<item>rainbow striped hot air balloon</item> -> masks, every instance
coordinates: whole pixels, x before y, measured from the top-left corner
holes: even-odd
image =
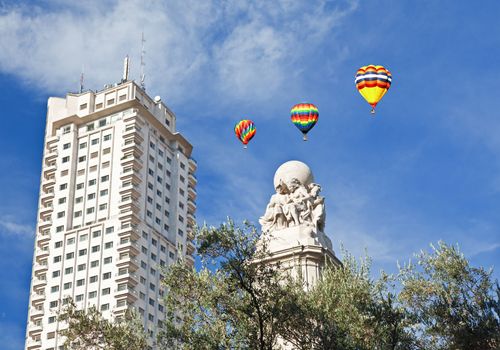
[[[314,104],[308,103],[300,103],[292,107],[291,112],[291,119],[294,124],[303,134],[303,140],[307,141],[307,134],[314,126],[317,123],[319,116],[318,108]]]
[[[247,145],[250,140],[255,136],[256,132],[255,124],[250,120],[248,120],[244,119],[244,120],[239,121],[235,126],[234,130],[237,137],[244,145],[244,148],[247,148]]]
[[[356,86],[359,92],[372,107],[371,113],[374,114],[376,105],[386,93],[391,85],[392,79],[391,73],[385,68],[379,65],[368,65],[358,69],[355,79]]]

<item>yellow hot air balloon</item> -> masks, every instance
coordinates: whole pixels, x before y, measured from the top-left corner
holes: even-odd
[[[359,92],[372,107],[371,113],[374,114],[376,105],[386,93],[391,85],[392,79],[391,73],[385,68],[379,65],[369,65],[361,67],[357,72],[355,79],[356,86]]]

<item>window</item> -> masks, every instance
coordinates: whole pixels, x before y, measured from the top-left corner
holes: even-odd
[[[90,156],[92,160],[93,159],[98,157],[98,152],[92,152]]]
[[[153,204],[153,198],[152,198],[148,196],[147,199],[148,203]]]
[[[99,210],[102,210],[100,211],[105,210],[107,209],[107,204],[106,203],[104,204],[99,205]]]
[[[152,212],[148,210],[147,211],[147,216],[150,218],[152,218]]]
[[[83,110],[87,108],[87,103],[82,104],[80,106],[80,110]]]
[[[104,141],[108,141],[111,140],[111,134],[107,134],[109,135],[104,135],[103,139]]]
[[[87,254],[87,249],[83,249],[79,250],[79,256],[83,256]]]
[[[108,234],[114,232],[114,227],[113,226],[111,227],[106,228],[106,234]]]
[[[82,215],[82,211],[80,210],[81,211],[76,211],[74,214],[75,219],[77,217],[81,217]]]
[[[89,183],[89,186],[95,185],[96,183],[96,179],[91,179],[93,180],[89,180],[88,185]]]
[[[141,261],[141,268],[146,269],[147,267],[147,263],[143,261]]]
[[[66,163],[69,162],[69,158],[71,157],[68,156],[66,156],[62,158],[62,163]]]
[[[103,278],[104,280],[112,278],[111,277],[111,272],[107,272],[103,274]]]
[[[83,294],[78,294],[80,295],[76,295],[75,300],[78,302],[83,300]]]
[[[115,103],[115,99],[113,98],[114,99],[109,99],[107,102],[108,105],[111,105]]]
[[[162,192],[159,190],[157,190],[157,194],[160,198],[162,196]]]
[[[76,285],[79,286],[83,286],[85,283],[85,279],[80,279],[76,281]]]
[[[51,301],[49,305],[50,308],[54,308],[58,306],[58,300],[54,300],[56,301]]]
[[[155,144],[152,142],[150,142],[150,147],[153,149],[155,149]]]
[[[97,138],[92,140],[91,141],[91,145],[97,145],[99,143],[99,139]]]
[[[77,268],[79,270],[77,271],[82,271],[86,270],[86,264],[79,264]]]
[[[92,237],[95,238],[101,236],[101,232],[99,229],[98,231],[94,231],[92,234]]]
[[[103,154],[105,155],[110,153],[111,149],[109,147],[104,149],[103,150]]]
[[[181,238],[184,234],[184,232],[180,229],[178,229],[178,233],[180,237],[181,235]]]
[[[51,288],[51,292],[54,293],[59,291],[59,286],[55,285],[57,286],[52,286]]]
[[[157,176],[157,181],[161,184],[162,184],[162,180],[163,181],[161,177],[159,176]]]
[[[75,203],[78,203],[76,204],[83,202],[83,197],[78,197],[75,199]]]
[[[97,292],[95,291],[91,291],[93,292],[89,292],[89,299],[95,298],[97,296]]]
[[[149,305],[154,306],[155,306],[155,302],[154,299],[150,298],[149,299]]]
[[[96,104],[96,109],[99,109],[103,107],[103,103],[100,103]]]
[[[97,165],[93,165],[95,166],[91,166],[89,169],[89,172],[93,172],[97,171]]]
[[[65,268],[65,275],[67,275],[73,273],[73,267],[69,267]]]
[[[105,243],[105,249],[108,249],[113,247],[113,242],[109,242]]]
[[[163,245],[162,244],[160,248],[161,252],[166,252],[166,247]]]
[[[157,246],[157,239],[156,241],[153,237],[152,241],[152,245],[154,246]]]
[[[110,162],[108,161],[103,163],[102,162],[102,166],[103,170],[104,168],[108,168],[110,164]]]
[[[63,170],[62,172],[61,170],[60,176],[63,177],[67,175],[68,175],[69,171],[68,173],[68,170]]]
[[[154,316],[152,314],[148,314],[148,317],[149,321],[154,321]]]
[[[63,150],[69,149],[71,145],[70,143],[67,143],[63,144]]]
[[[106,125],[107,123],[106,119],[105,118],[100,120],[99,121],[99,127],[102,127]]]
[[[91,262],[91,268],[98,267],[99,265],[99,260],[95,260]]]
[[[85,241],[87,240],[88,236],[88,234],[82,234],[79,239],[80,242]]]
[[[104,189],[106,190],[101,190],[100,192],[100,196],[104,196],[108,195],[108,189]]]
[[[64,290],[70,289],[72,286],[72,282],[66,282],[68,283],[64,283]]]
[[[86,156],[80,156],[78,159],[79,162],[84,162],[86,160]]]
[[[126,99],[126,95],[123,95],[119,96],[119,101],[122,101]]]
[[[94,199],[95,197],[95,193],[90,193],[89,195],[88,193],[87,199],[90,200]]]
[[[100,246],[96,245],[98,246],[93,246],[92,249],[93,254],[94,252],[98,252],[100,250]]]
[[[62,232],[64,230],[64,226],[60,225],[62,226],[57,226],[56,228],[56,232]]]
[[[52,275],[53,278],[61,276],[60,275],[60,270],[56,270],[58,271],[54,271],[53,270]]]
[[[157,257],[156,254],[152,253],[151,254],[151,259],[154,261],[156,261]]]
[[[109,175],[106,175],[101,177],[101,182],[104,182],[109,181]]]
[[[61,256],[56,256],[53,258],[53,262],[56,263],[61,261],[62,260]]]
[[[98,276],[96,274],[95,276],[91,276],[89,279],[89,283],[93,283],[97,282],[97,280]]]
[[[100,311],[101,309],[101,311],[105,311],[109,310],[109,303],[108,303],[101,305]],[[103,292],[104,294],[104,291]]]
[[[94,213],[95,210],[94,207],[90,207],[92,208],[88,208],[86,211],[87,214],[91,214]]]
[[[57,241],[59,242],[55,242],[54,246],[55,248],[59,248],[62,247],[62,241]]]
[[[76,185],[76,189],[78,190],[83,188],[84,187],[84,183],[79,183]]]
[[[148,170],[149,175],[153,175],[152,176],[154,175],[154,171],[150,168]]]
[[[108,264],[112,262],[112,257],[106,257],[104,260],[104,264]]]
[[[152,189],[154,188],[152,183],[148,182],[148,189],[154,190]]]
[[[79,149],[83,149],[87,147],[87,143],[86,142],[82,142],[84,143],[79,144]]]
[[[161,221],[160,218],[156,217],[155,220],[156,224],[161,225]]]
[[[64,204],[66,201],[66,197],[62,197],[64,198],[59,198],[58,203],[59,204]]]

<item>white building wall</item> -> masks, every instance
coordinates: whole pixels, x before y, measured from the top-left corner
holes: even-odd
[[[97,93],[68,94],[65,99],[49,98],[37,229],[25,349],[59,350],[63,342],[57,331],[65,325],[58,322],[56,316],[66,297],[72,297],[81,309],[95,304],[107,318],[120,317],[129,306],[135,308],[143,317],[145,327],[154,339],[158,322],[164,319],[164,310],[161,300],[164,292],[160,286],[161,268],[183,257],[189,265],[195,264],[192,255],[194,248],[188,236],[194,221],[196,187],[196,162],[190,158],[192,147],[175,129],[175,116],[162,102],[152,100],[133,82],[126,82]]]

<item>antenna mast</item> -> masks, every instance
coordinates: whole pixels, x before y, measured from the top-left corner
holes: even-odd
[[[144,36],[144,32],[142,32],[141,43],[141,59],[140,64],[141,70],[140,81],[140,85],[143,90],[146,90],[145,85],[145,75],[144,71],[145,63],[144,57],[145,59],[145,54],[144,45],[146,41]]]
[[[129,72],[129,56],[127,55],[124,60],[123,74],[122,81],[125,82],[128,80]]]
[[[82,93],[84,89],[84,67],[82,64],[82,69],[80,79],[80,86],[79,93]]]

